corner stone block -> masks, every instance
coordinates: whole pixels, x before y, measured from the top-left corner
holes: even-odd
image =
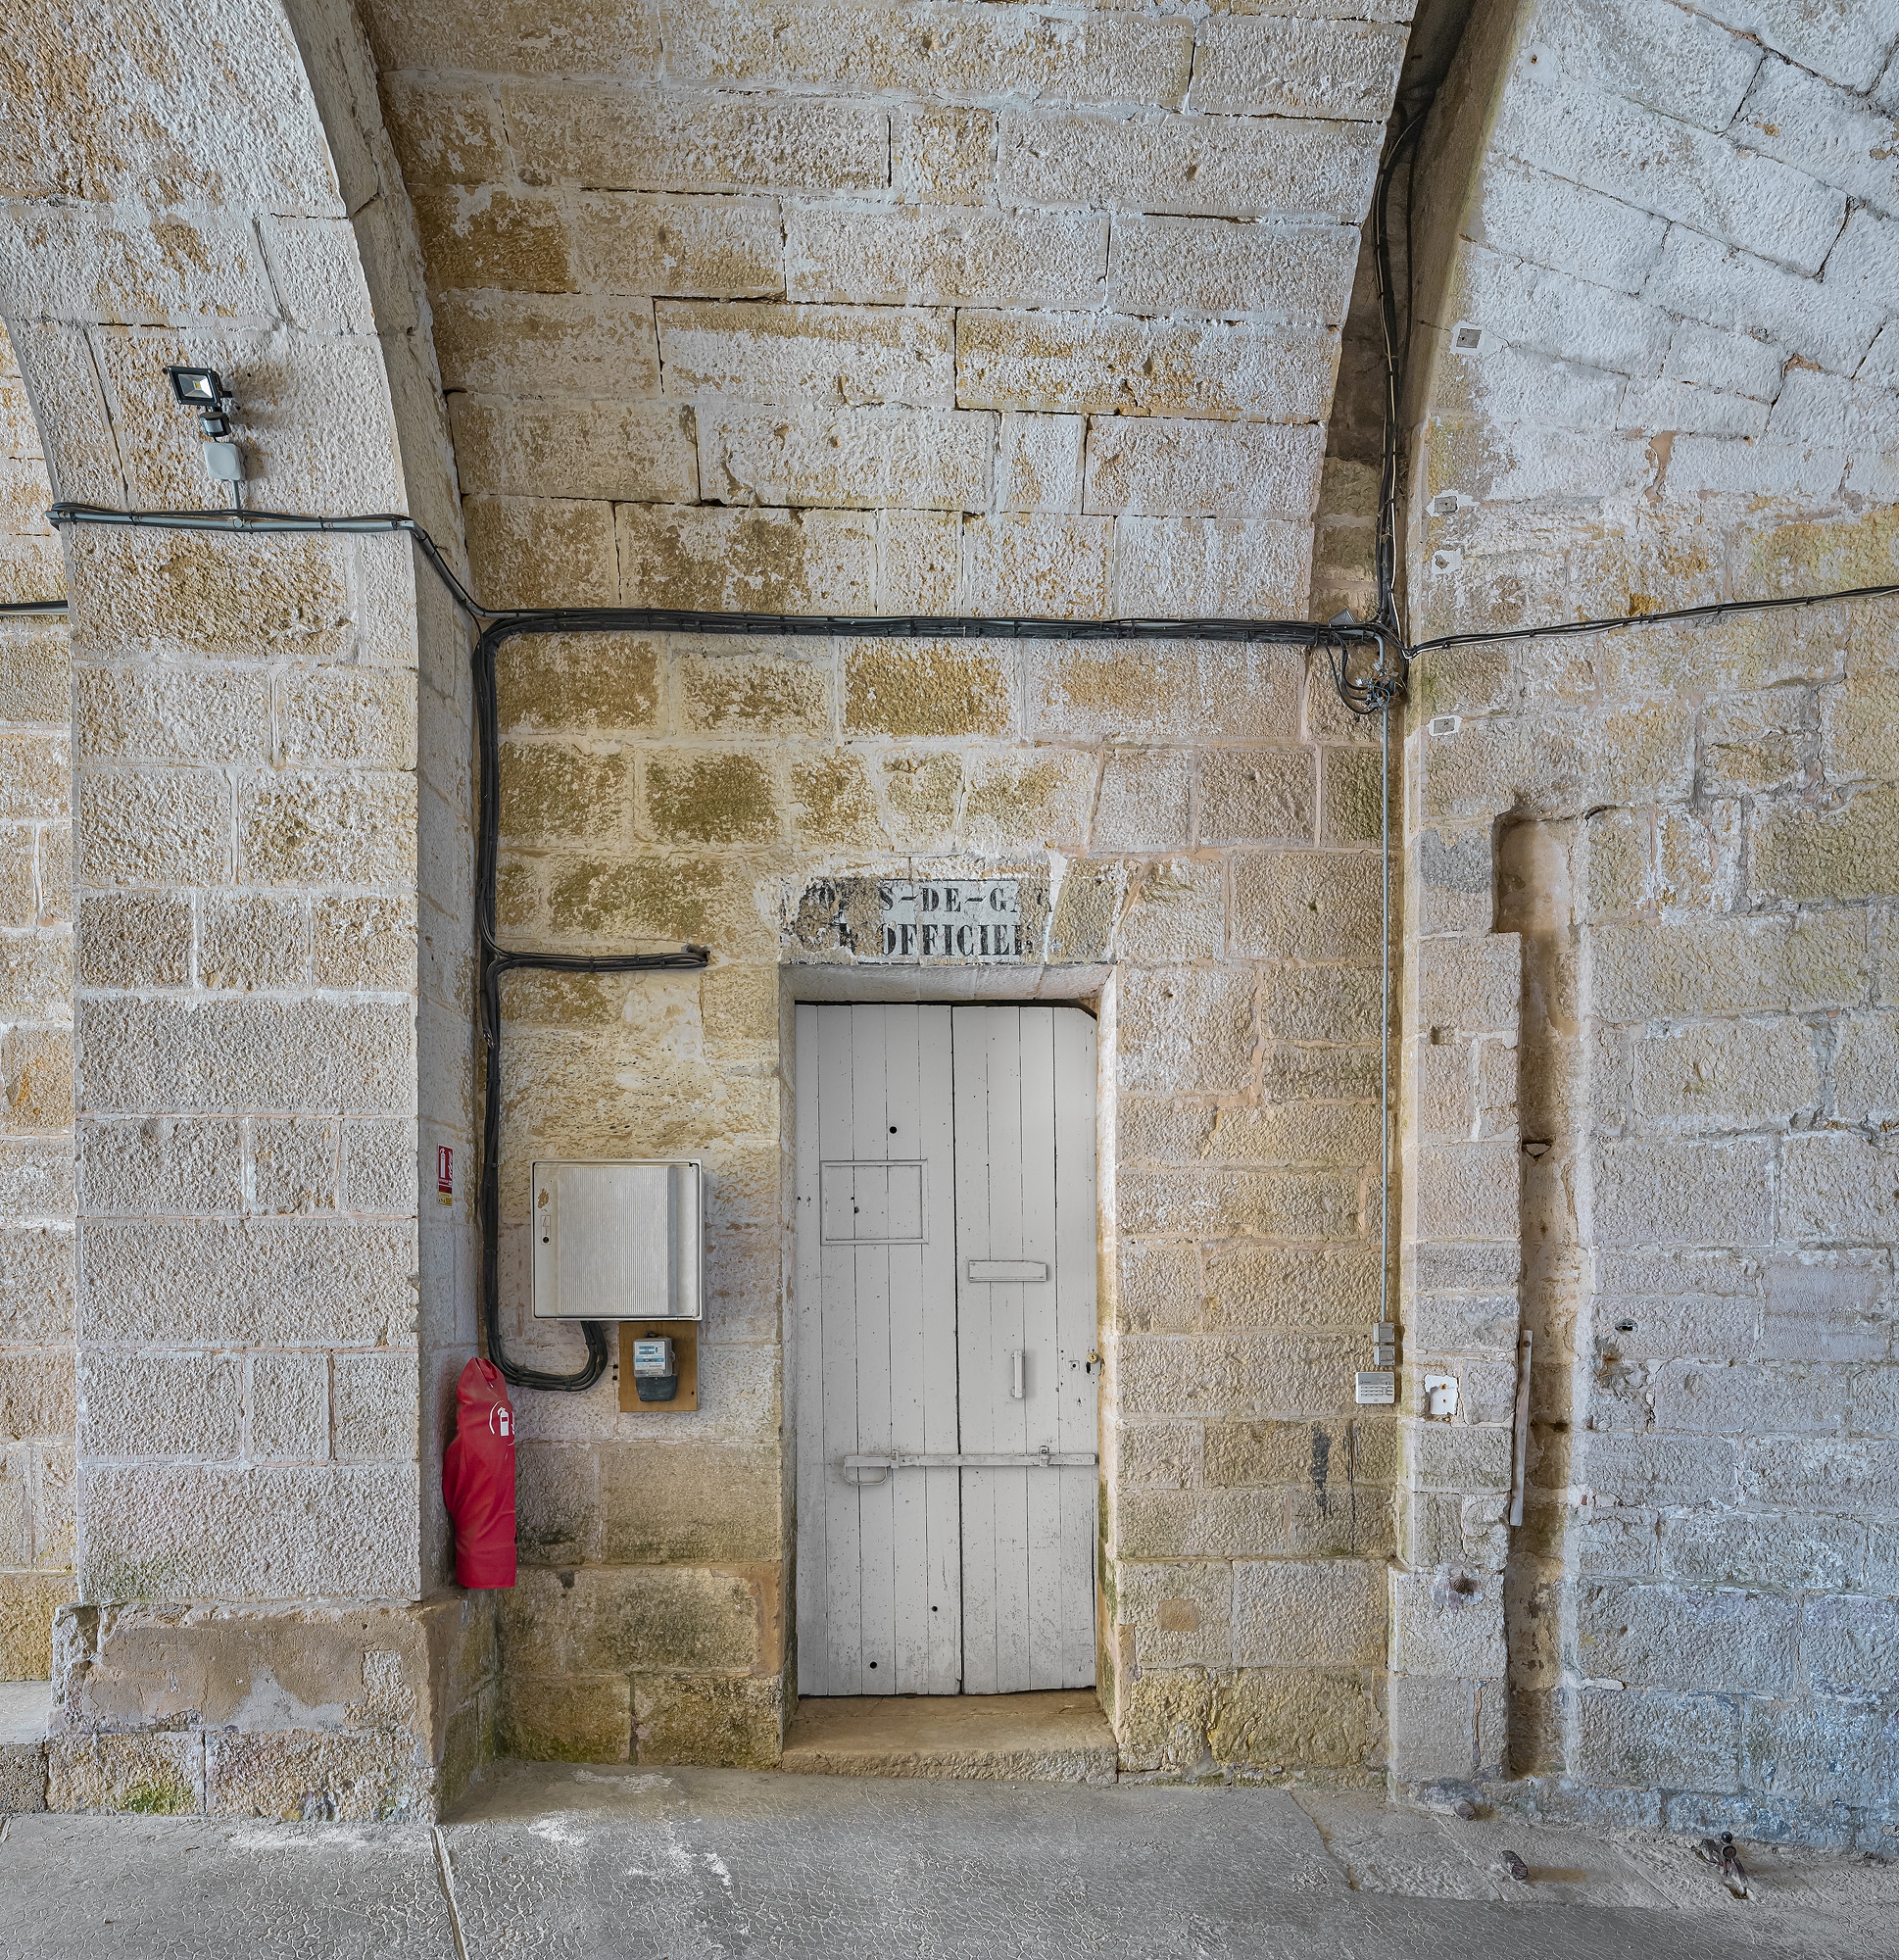
[[[1423,940],[1419,946],[1419,995],[1418,1019],[1421,1029],[1445,1027],[1465,1032],[1514,1032],[1518,1029],[1522,987],[1520,937],[1514,933],[1495,933],[1480,937]]]
[[[1515,1241],[1519,1235],[1521,1197],[1520,1152],[1514,1141],[1463,1143],[1423,1148],[1416,1152],[1416,1233],[1420,1239],[1435,1241]]]
[[[1399,1783],[1412,1786],[1439,1779],[1470,1779],[1478,1765],[1476,1685],[1460,1679],[1393,1674],[1387,1683],[1388,1743],[1390,1770]]]
[[[1254,1561],[1237,1563],[1234,1568],[1233,1653],[1239,1665],[1376,1665],[1383,1658],[1386,1624],[1386,1590],[1384,1569],[1355,1559]]]
[[[1501,1581],[1492,1577],[1475,1592],[1459,1592],[1429,1572],[1391,1572],[1390,1577],[1390,1665],[1394,1672],[1415,1676],[1455,1677],[1466,1682],[1501,1681],[1506,1667]]]
[[[1415,1490],[1465,1493],[1509,1490],[1513,1444],[1510,1430],[1502,1427],[1478,1427],[1413,1418],[1400,1424],[1402,1455],[1399,1481]]]
[[[1268,1766],[1295,1764],[1345,1768],[1363,1764],[1370,1742],[1374,1710],[1364,1683],[1358,1674],[1284,1669],[1244,1669],[1216,1683],[1208,1727],[1209,1747],[1216,1761]]]
[[[631,1683],[624,1674],[544,1676],[510,1672],[504,1675],[497,1743],[499,1752],[528,1760],[611,1763],[629,1761],[632,1751],[633,1716]]]
[[[633,1685],[636,1754],[640,1763],[675,1763],[759,1769],[775,1767],[781,1755],[784,1716],[782,1678],[652,1675],[635,1677]]]
[[[1123,1700],[1118,1712],[1121,1766],[1128,1771],[1193,1773],[1208,1758],[1207,1727],[1211,1709],[1212,1682],[1203,1670],[1193,1668],[1174,1670],[1143,1669],[1135,1681],[1122,1683]]]

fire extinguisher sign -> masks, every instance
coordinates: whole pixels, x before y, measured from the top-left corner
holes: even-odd
[[[439,1146],[437,1153],[438,1202],[443,1205],[450,1205],[453,1201],[454,1176],[454,1154],[452,1147]]]

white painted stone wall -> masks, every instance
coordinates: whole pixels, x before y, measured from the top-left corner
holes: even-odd
[[[1896,1027],[1888,919],[1899,853],[1893,710],[1899,619],[1890,602],[1428,657],[1408,755],[1419,942],[1412,1072],[1412,1363],[1460,1373],[1466,1412],[1449,1430],[1411,1424],[1413,1503],[1402,1518],[1392,1663],[1415,1713],[1393,1751],[1410,1782],[1515,1765],[1607,1815],[1885,1845],[1895,1747],[1882,1710],[1899,1618],[1891,1546],[1899,1501],[1889,1138]],[[1899,196],[1893,6],[1547,4],[1480,10],[1432,136],[1424,201],[1444,282],[1427,319],[1431,384],[1421,400],[1411,584],[1419,634],[1871,583],[1894,577]],[[1529,1521],[1514,1535],[1491,1529],[1504,1487],[1520,1235],[1523,1322],[1536,1342]],[[1440,1024],[1433,979],[1463,960],[1496,976],[1497,1009]],[[1470,1168],[1461,1204],[1439,1209],[1430,1165],[1440,1145]],[[1473,182],[1463,158],[1492,91],[1499,108]],[[1520,1082],[1507,1057],[1511,970],[1521,972]]]

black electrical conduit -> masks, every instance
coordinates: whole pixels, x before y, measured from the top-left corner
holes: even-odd
[[[282,513],[219,511],[128,512],[71,502],[53,504],[47,514],[53,524],[231,533],[250,536],[404,534],[411,537],[459,609],[480,629],[472,654],[480,768],[475,903],[484,1069],[483,1133],[478,1200],[481,1240],[481,1302],[489,1355],[511,1384],[548,1391],[583,1391],[602,1378],[610,1357],[604,1325],[583,1321],[587,1362],[571,1374],[534,1369],[507,1358],[499,1306],[499,1180],[502,1100],[500,988],[504,976],[517,970],[603,974],[704,969],[709,951],[691,944],[671,953],[595,956],[544,954],[503,947],[497,934],[496,909],[500,806],[497,656],[511,638],[560,632],[683,632],[724,636],[981,638],[1150,641],[1163,639],[1306,646],[1326,650],[1339,695],[1356,714],[1384,711],[1388,758],[1388,707],[1402,690],[1403,668],[1425,653],[1461,646],[1591,633],[1899,594],[1899,583],[1492,631],[1452,634],[1411,645],[1401,636],[1395,592],[1395,524],[1385,511],[1397,492],[1396,467],[1388,443],[1378,545],[1379,622],[1324,624],[1287,619],[1154,619],[1076,620],[1019,616],[797,615],[646,608],[490,609],[481,605],[459,579],[426,530],[404,513],[330,517]],[[66,601],[0,604],[0,617],[61,615]],[[1387,308],[1388,416],[1396,408],[1394,370],[1402,366]],[[1417,124],[1398,137],[1378,185],[1381,213],[1392,167]],[[1353,648],[1371,651],[1370,670],[1349,676],[1345,662]]]
[[[648,608],[490,609],[481,605],[461,581],[427,532],[405,513],[334,517],[252,511],[129,512],[63,501],[47,512],[53,524],[227,533],[257,537],[296,534],[410,536],[460,611],[479,629],[472,653],[479,770],[475,909],[484,1079],[483,1129],[477,1207],[481,1241],[481,1304],[489,1357],[515,1386],[551,1391],[582,1391],[601,1379],[610,1360],[605,1325],[581,1322],[588,1356],[582,1368],[567,1374],[532,1368],[509,1359],[501,1332],[499,1298],[499,1181],[502,1116],[501,982],[511,971],[527,970],[593,975],[704,969],[709,950],[689,944],[674,952],[617,956],[554,955],[508,948],[499,939],[496,910],[500,822],[500,736],[496,669],[500,650],[513,637],[553,633],[663,632],[734,636],[1193,640],[1324,647],[1344,693],[1344,662],[1352,647],[1371,650],[1375,674],[1397,676],[1401,650],[1381,626],[1289,620],[1203,619],[1072,620],[1018,616],[792,615]],[[0,607],[0,615],[63,613],[64,601]]]
[[[1409,641],[1397,572],[1402,466],[1400,428],[1410,324],[1409,297],[1400,321],[1390,256],[1389,205],[1398,168],[1406,165],[1405,232],[1410,232],[1410,181],[1429,98],[1389,140],[1375,183],[1373,238],[1384,359],[1383,449],[1375,551],[1377,605],[1371,620],[1322,623],[1281,619],[1060,619],[1021,616],[776,614],[649,608],[490,609],[468,592],[426,530],[405,513],[327,516],[221,510],[130,512],[66,501],[47,512],[52,523],[242,534],[408,535],[478,635],[472,654],[480,764],[476,909],[484,1075],[483,1142],[478,1210],[482,1238],[481,1296],[489,1357],[517,1386],[554,1391],[581,1391],[599,1380],[609,1362],[605,1326],[583,1321],[588,1361],[567,1374],[530,1369],[506,1358],[499,1314],[499,1173],[501,1115],[500,982],[511,970],[589,974],[702,969],[710,954],[698,945],[663,954],[593,956],[538,954],[502,947],[495,926],[499,848],[499,725],[495,661],[508,639],[532,634],[630,631],[770,637],[1013,638],[1043,640],[1179,640],[1293,645],[1325,651],[1340,700],[1357,716],[1381,713],[1384,725],[1386,1044],[1381,1079],[1388,1072],[1389,919],[1388,750],[1390,705],[1403,693],[1405,669],[1423,654],[1464,646],[1579,635],[1899,595],[1899,582],[1804,595],[1719,602],[1684,608]],[[1387,1086],[1381,1174],[1382,1298],[1388,1280],[1389,1098]],[[57,600],[0,604],[0,617],[61,615],[68,604]]]

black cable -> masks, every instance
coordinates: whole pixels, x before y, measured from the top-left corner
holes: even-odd
[[[1897,583],[1490,631],[1449,634],[1412,645],[1405,640],[1395,573],[1402,457],[1396,434],[1404,367],[1390,265],[1387,211],[1391,178],[1425,120],[1422,111],[1398,131],[1381,169],[1375,199],[1374,238],[1386,346],[1386,423],[1378,532],[1378,614],[1372,621],[1329,624],[1281,619],[1057,619],[1028,616],[797,615],[640,608],[488,609],[473,599],[422,525],[402,513],[321,517],[271,512],[181,511],[126,512],[77,503],[55,503],[46,514],[53,524],[260,534],[399,535],[411,537],[463,614],[482,627],[473,652],[480,764],[475,906],[484,1069],[483,1144],[477,1213],[482,1237],[481,1295],[489,1356],[511,1384],[549,1391],[581,1391],[598,1382],[609,1362],[605,1325],[581,1322],[589,1358],[581,1369],[566,1374],[529,1368],[507,1359],[499,1316],[499,1170],[502,1086],[500,982],[511,971],[525,969],[595,974],[704,969],[709,950],[691,944],[669,953],[598,956],[538,954],[502,947],[495,928],[499,843],[499,734],[495,660],[508,639],[531,634],[630,631],[801,637],[993,638],[1147,641],[1178,639],[1302,646],[1323,653],[1341,702],[1360,716],[1386,710],[1402,693],[1404,669],[1425,653],[1471,645],[1533,640],[1893,596]],[[33,601],[0,605],[0,616],[48,616],[67,612],[67,601]],[[1370,677],[1355,680],[1348,671],[1351,650],[1368,646],[1376,655]]]
[[[351,535],[405,534],[411,536],[458,605],[470,618],[483,619],[501,616],[480,605],[462,583],[427,531],[413,516],[397,513],[327,516],[271,512],[216,510],[133,512],[63,500],[48,507],[47,520],[56,526],[64,524],[265,535],[294,533]]]
[[[499,1292],[499,1179],[502,1117],[501,981],[511,970],[534,970],[593,974],[704,969],[710,959],[707,948],[688,944],[676,952],[626,956],[584,956],[530,953],[502,947],[497,936],[496,911],[500,817],[500,739],[496,667],[499,652],[511,637],[550,630],[524,615],[497,618],[481,634],[472,653],[479,763],[475,902],[484,1076],[483,1136],[478,1200],[481,1247],[480,1292],[489,1357],[512,1385],[547,1391],[581,1392],[599,1380],[609,1364],[609,1350],[604,1323],[579,1322],[588,1351],[585,1365],[570,1374],[540,1370],[508,1360],[501,1333]],[[619,629],[585,616],[560,626],[560,631],[610,631]]]
[[[1411,321],[1408,300],[1401,327],[1391,259],[1389,228],[1390,189],[1400,164],[1412,153],[1430,110],[1429,100],[1393,135],[1379,169],[1373,199],[1373,246],[1385,367],[1381,474],[1375,544],[1378,620],[1402,644],[1406,632],[1397,598],[1397,535],[1402,487],[1401,414]],[[1407,185],[1406,233],[1407,288],[1410,270],[1410,193]]]
[[[398,532],[412,536],[458,605],[471,620],[507,624],[512,632],[622,631],[798,637],[1001,638],[1150,641],[1180,639],[1312,646],[1330,633],[1383,643],[1376,628],[1352,626],[1331,629],[1304,620],[1230,618],[1073,619],[1019,615],[791,614],[661,608],[486,608],[465,589],[422,525],[401,513],[333,517],[271,512],[187,511],[126,512],[66,501],[51,506],[46,515],[54,525],[94,525],[264,535],[298,534],[371,535]],[[64,610],[65,602],[44,602],[49,609]]]
[[[1545,638],[1558,638],[1744,613],[1785,610],[1899,595],[1899,581],[1824,593],[1715,602],[1692,607],[1607,617],[1561,621],[1537,626],[1446,634],[1408,647],[1403,654],[1407,663],[1427,653],[1464,646]]]

